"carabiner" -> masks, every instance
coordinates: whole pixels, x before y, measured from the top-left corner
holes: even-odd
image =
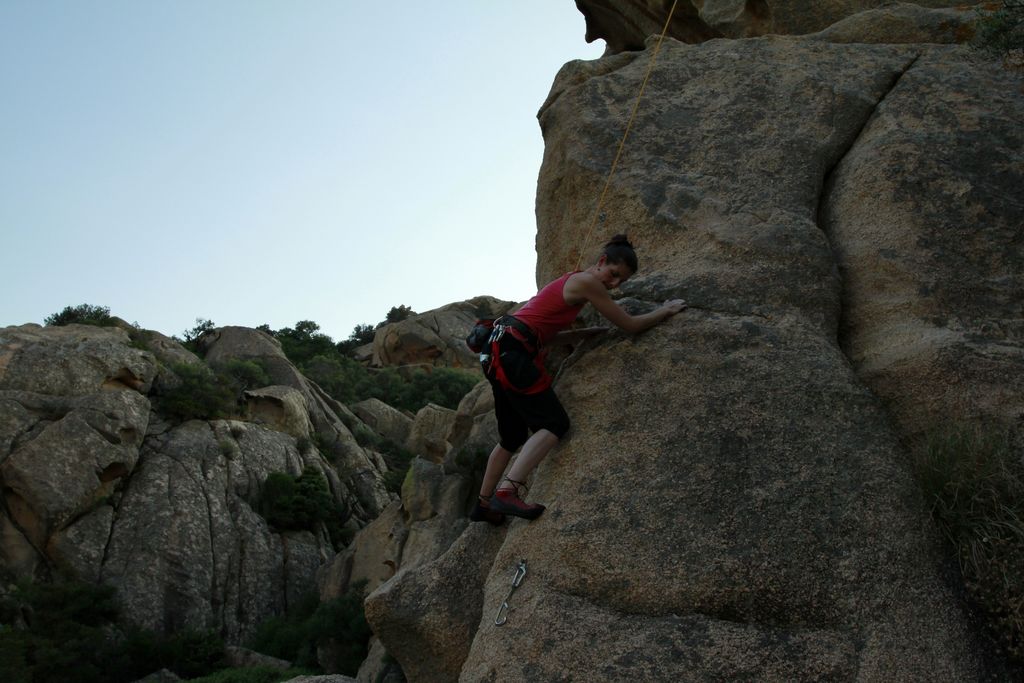
[[[495,617],[494,623],[497,627],[503,625],[507,622],[508,610],[509,606],[507,601],[503,601],[499,607],[499,609]]]
[[[509,601],[517,587],[521,584],[527,573],[527,567],[526,560],[522,559],[518,565],[512,580],[511,588],[505,598],[502,602],[495,616],[494,623],[497,627],[503,625],[507,622],[509,609]]]
[[[513,588],[518,587],[526,576],[527,568],[526,561],[525,559],[520,561],[515,574],[513,578],[512,583]]]

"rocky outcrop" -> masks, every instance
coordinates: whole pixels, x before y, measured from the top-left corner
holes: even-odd
[[[974,37],[978,13],[977,8],[962,4],[933,8],[919,4],[889,2],[875,9],[867,10],[852,15],[817,33],[812,37],[836,43],[911,44],[947,44],[966,43]]]
[[[238,420],[172,420],[160,411],[162,396],[181,381],[169,367],[204,362],[169,338],[128,326],[101,328],[89,326],[45,327],[29,325],[0,329],[0,482],[4,494],[0,515],[0,575],[6,580],[28,577],[44,581],[59,570],[86,581],[114,586],[125,620],[163,634],[189,629],[216,629],[229,643],[244,640],[260,622],[280,614],[314,590],[316,574],[335,553],[323,524],[310,531],[281,531],[271,528],[260,514],[263,484],[272,472],[297,476],[310,468],[323,476],[353,533],[391,500],[379,484],[385,466],[358,446],[343,422],[359,420],[297,373],[273,342],[256,331],[227,330],[225,343],[211,349],[215,365],[234,358],[260,358],[284,383],[249,391],[247,408],[238,407]],[[343,477],[318,449],[334,435],[336,453],[349,452]],[[356,465],[369,474],[362,481]]]
[[[242,327],[223,327],[203,336],[200,341],[204,349],[206,362],[213,366],[232,360],[258,361],[266,371],[273,384],[292,388],[302,395],[312,428],[329,457],[344,476],[344,488],[354,494],[350,502],[354,516],[364,522],[375,518],[392,500],[383,483],[384,469],[379,461],[360,447],[346,423],[355,424],[358,420],[352,412],[303,375],[285,356],[278,341],[260,330]]]
[[[246,391],[245,396],[249,418],[259,423],[267,425],[273,430],[287,433],[296,438],[309,438],[315,434],[306,406],[306,399],[302,392],[291,387],[281,386],[269,386],[258,389]]]
[[[412,424],[408,438],[405,445],[407,449],[435,462],[441,462],[452,446],[446,439],[454,424],[456,417],[456,411],[433,404],[428,404],[418,411]]]
[[[359,419],[377,434],[397,444],[405,444],[408,439],[413,426],[414,418],[376,398],[370,398],[352,405],[351,410]]]
[[[492,554],[498,546],[482,529],[470,527],[466,516],[475,499],[484,457],[474,440],[486,439],[488,451],[497,441],[490,387],[483,381],[461,401],[458,411],[446,411],[429,406],[420,413],[442,410],[443,421],[419,419],[420,433],[430,442],[446,444],[448,451],[438,463],[419,456],[412,461],[402,487],[402,498],[356,535],[351,545],[320,574],[321,597],[324,601],[344,593],[359,582],[365,582],[369,608],[368,617],[375,628],[399,635],[398,651],[402,653],[401,664],[413,680],[448,680],[465,654],[481,610],[474,595],[482,590],[482,581],[490,559],[478,552],[477,541],[482,538]],[[365,682],[394,675],[383,645],[377,640],[358,677]],[[432,595],[422,589],[435,582],[435,575],[460,576],[466,579],[457,597]],[[398,604],[403,611],[402,626],[389,619]],[[326,670],[332,670],[329,651],[322,650],[320,660]],[[445,648],[445,664],[434,662],[438,647]],[[426,620],[430,625],[406,631],[405,626]],[[404,604],[421,593],[422,600]],[[424,428],[433,423],[433,433]]]
[[[0,329],[0,388],[63,396],[79,396],[110,388],[130,388],[144,394],[148,392],[157,373],[157,361],[152,353],[131,347],[129,335],[119,328],[76,325],[44,328],[33,323]]]
[[[494,318],[506,313],[515,306],[514,302],[503,301],[487,296],[480,296],[466,301],[452,304],[384,326],[377,330],[373,345],[373,364],[377,366],[400,366],[415,365],[460,368],[479,372],[478,357],[468,349],[464,341],[476,319],[486,317]]]
[[[831,44],[819,37],[712,41],[696,47],[666,40],[605,207],[607,232],[628,231],[640,250],[641,271],[622,288],[640,310],[672,297],[688,299],[690,310],[636,338],[610,332],[561,374],[557,387],[574,423],[572,436],[537,469],[531,496],[550,505],[539,521],[512,523],[482,585],[481,617],[461,668],[461,645],[427,638],[423,624],[455,621],[433,597],[477,590],[473,579],[440,572],[417,584],[427,565],[396,576],[367,601],[373,626],[390,653],[422,671],[428,680],[544,680],[980,680],[989,664],[938,564],[937,540],[906,465],[905,431],[893,422],[863,366],[871,362],[871,324],[885,331],[898,310],[916,329],[945,327],[950,319],[917,322],[914,310],[901,303],[925,254],[968,270],[920,311],[952,311],[971,277],[992,300],[978,324],[955,321],[971,344],[953,365],[984,354],[985,364],[972,377],[981,392],[1018,393],[1020,339],[1010,334],[1023,297],[1019,277],[1021,209],[1021,131],[1004,122],[1024,119],[1024,99],[1003,73],[954,47]],[[540,115],[546,146],[538,187],[538,282],[547,282],[599,248],[583,244],[589,218],[650,56],[623,54],[564,66]],[[490,622],[520,559],[529,561],[529,575],[516,593],[508,629]],[[942,334],[918,338],[933,369],[951,348]],[[959,222],[973,221],[972,256],[953,255],[950,244],[969,240]],[[1009,200],[983,201],[986,175]],[[1002,330],[976,342],[984,321],[995,317]],[[965,207],[942,217],[945,191]],[[969,321],[974,305],[966,294],[958,320]],[[890,255],[891,241],[913,245],[907,254]],[[973,402],[973,408],[997,419],[1006,414]],[[848,287],[859,267],[867,280]],[[901,176],[924,196],[913,199]],[[884,280],[873,283],[869,261]],[[932,411],[938,420],[958,414]]]
[[[487,525],[477,524],[468,529],[439,557],[383,586],[369,597],[366,603],[366,614],[376,633],[398,657],[403,671],[411,681],[436,681],[457,680],[482,615],[483,596],[481,578],[488,568],[502,540],[502,534]]]
[[[458,445],[451,449],[444,459],[449,469],[462,468],[471,470],[474,466],[472,461],[481,457],[486,460],[486,456],[498,441],[497,423],[494,411],[494,397],[489,383],[485,380],[479,383],[462,398],[456,410],[446,437],[447,443]]]
[[[828,29],[836,42],[933,43],[963,42],[973,37],[973,10],[954,0],[923,0],[911,3],[894,3],[883,0],[835,0],[828,2],[806,2],[802,0],[679,0],[666,35],[682,42],[697,43],[716,38],[747,38],[772,34],[795,35],[811,34]],[[661,34],[675,0],[576,0],[576,4],[586,19],[586,42],[604,39],[607,45],[606,55],[643,49],[648,36]]]

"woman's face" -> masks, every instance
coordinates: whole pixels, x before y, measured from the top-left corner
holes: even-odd
[[[628,266],[622,263],[609,263],[604,255],[599,260],[597,266],[597,276],[607,290],[611,290],[618,287],[631,277],[633,273]]]

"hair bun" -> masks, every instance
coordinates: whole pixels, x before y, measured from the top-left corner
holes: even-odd
[[[621,245],[626,246],[632,249],[633,246],[628,239],[626,234],[618,234],[613,236],[606,246],[614,246]]]

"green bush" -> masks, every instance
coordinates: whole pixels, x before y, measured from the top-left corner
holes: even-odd
[[[122,659],[130,663],[134,678],[141,677],[160,669],[166,668],[183,678],[190,678],[207,674],[223,666],[224,643],[216,632],[187,630],[176,633],[170,637],[159,637],[148,631],[135,629],[131,630],[121,646]]]
[[[479,376],[468,371],[451,368],[436,368],[428,372],[423,370],[414,372],[405,388],[401,397],[393,406],[416,412],[428,403],[433,403],[451,409],[456,409],[461,400],[480,380]]]
[[[1024,67],[1024,0],[1003,0],[1000,7],[994,12],[979,11],[979,17],[976,23],[976,35],[971,45],[1002,59],[1007,65],[1019,68]]]
[[[358,444],[363,447],[370,447],[375,449],[379,447],[383,439],[365,424],[357,424],[352,431],[353,436]]]
[[[319,604],[316,595],[309,596],[287,615],[269,620],[259,627],[249,646],[253,650],[293,662],[296,666],[313,668],[317,666],[316,654],[318,646],[331,643],[335,652],[340,652],[340,672],[354,677],[367,654],[370,631],[364,615],[365,582],[357,582],[352,585],[346,594]]]
[[[295,666],[308,667],[317,667],[316,638],[311,629],[311,619],[319,605],[319,597],[313,593],[306,596],[296,605],[291,607],[286,615],[273,617],[260,624],[247,646],[255,651],[292,662]]]
[[[200,419],[210,420],[227,418],[238,414],[243,393],[247,390],[266,386],[271,382],[264,368],[259,362],[233,359],[217,365],[213,371],[202,364],[174,363],[169,368],[179,380],[178,385],[162,391],[157,402],[158,409],[164,414],[177,420]]]
[[[201,364],[175,363],[170,368],[180,381],[177,386],[164,390],[157,400],[157,407],[161,413],[178,420],[201,419],[207,420],[226,418],[238,412],[238,396],[236,388],[229,379],[215,373]]]
[[[932,433],[915,452],[915,470],[932,512],[958,558],[963,578],[968,591],[987,616],[989,625],[1000,645],[1013,660],[1024,661],[1024,516],[1024,465],[1009,447],[1009,440],[997,430],[958,425]]]
[[[448,368],[435,368],[431,370],[415,370],[406,379],[396,368],[370,369],[340,354],[335,356],[317,356],[300,368],[305,375],[323,388],[330,395],[343,403],[352,403],[371,398],[376,398],[394,407],[416,412],[430,402],[454,410],[466,393],[476,385],[481,377],[468,371]]]
[[[319,325],[312,321],[305,320],[297,322],[294,328],[286,328],[270,333],[281,343],[283,352],[295,365],[299,366],[319,355],[330,355],[336,351],[335,343],[328,335],[321,333]]]
[[[182,633],[165,639],[137,629],[120,635],[114,625],[118,612],[113,597],[113,589],[64,579],[52,584],[19,584],[0,604],[0,680],[7,682],[118,683],[136,680],[160,668],[167,668],[182,676],[200,675],[213,670],[220,662],[224,643],[213,633]],[[12,626],[18,615],[25,615],[26,629]]]
[[[365,582],[357,582],[351,586],[346,594],[320,604],[311,618],[311,630],[320,646],[330,641],[340,673],[355,677],[362,662],[366,658],[371,631],[365,617],[364,607],[365,593]]]
[[[240,396],[244,391],[269,386],[271,381],[264,366],[259,361],[251,360],[230,359],[215,366],[216,373]]]
[[[269,475],[264,483],[259,505],[260,513],[269,524],[279,530],[306,530],[315,531],[318,524],[324,524],[336,546],[340,543],[342,526],[349,516],[347,511],[332,498],[326,480],[320,472],[312,468],[306,468],[298,478],[284,473],[276,472]]]
[[[349,341],[336,344],[326,335],[319,332],[319,326],[311,321],[299,321],[295,327],[274,331],[264,324],[261,328],[279,340],[287,357],[307,377],[324,389],[332,397],[346,405],[374,397],[394,407],[416,412],[428,403],[434,403],[454,410],[462,398],[480,379],[477,374],[459,369],[441,368],[417,370],[406,376],[394,368],[370,369],[348,356],[347,351],[355,344],[371,340],[374,327],[367,325],[358,327]],[[391,308],[386,319],[376,326],[402,320],[415,313],[408,307],[400,306]]]
[[[384,483],[387,490],[399,494],[412,460],[416,456],[402,446],[388,439],[381,439],[379,446],[380,451],[384,456],[385,461],[388,466],[388,471],[384,476]]]
[[[183,332],[183,338],[180,340],[183,346],[194,353],[201,356],[198,340],[205,334],[217,328],[211,320],[200,318],[196,318],[196,325],[192,328]]]
[[[352,403],[362,399],[358,397],[365,394],[367,384],[370,382],[369,371],[354,360],[340,354],[318,355],[300,367],[303,374],[323,388],[330,396],[343,403]]]
[[[71,324],[84,324],[98,326],[115,326],[115,320],[110,314],[109,306],[95,306],[87,304],[81,304],[77,306],[68,306],[58,313],[45,317],[44,324],[48,326],[61,326]]]
[[[292,668],[285,671],[270,667],[262,666],[255,667],[224,669],[202,677],[189,679],[190,683],[277,683],[304,675],[316,675],[316,671],[309,669],[300,669]]]

